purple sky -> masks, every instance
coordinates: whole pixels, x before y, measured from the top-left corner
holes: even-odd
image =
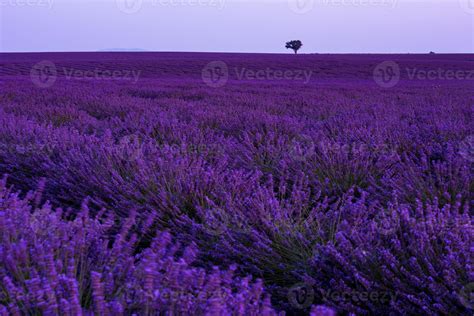
[[[93,51],[116,48],[136,48],[153,51],[289,52],[284,49],[284,41],[300,38],[304,44],[302,53],[380,52],[385,53],[465,52],[474,53],[474,0],[288,0],[239,0],[10,0],[0,0],[0,52],[37,51]]]

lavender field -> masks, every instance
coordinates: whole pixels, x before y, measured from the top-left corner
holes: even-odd
[[[472,315],[474,307],[473,217],[474,195],[474,55],[317,55],[166,53],[1,53],[0,58],[0,178],[0,294],[0,315],[317,315]]]

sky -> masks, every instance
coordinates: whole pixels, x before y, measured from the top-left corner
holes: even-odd
[[[290,53],[284,47],[286,40],[300,39],[304,45],[300,53],[425,53],[432,51],[439,53],[474,53],[474,0],[252,0],[22,0],[0,0],[0,52],[11,52],[94,51],[116,49],[137,49],[153,51],[232,52]]]

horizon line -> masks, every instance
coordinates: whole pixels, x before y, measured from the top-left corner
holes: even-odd
[[[434,51],[424,52],[300,52],[297,54],[290,52],[245,52],[223,51],[159,51],[135,49],[123,50],[112,49],[108,50],[95,50],[73,51],[0,51],[0,54],[43,54],[66,53],[139,53],[183,53],[206,54],[243,54],[288,55],[406,55],[410,54],[415,55],[426,55],[467,54],[474,54],[474,52],[439,52]]]

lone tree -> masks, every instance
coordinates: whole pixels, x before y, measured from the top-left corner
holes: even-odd
[[[293,40],[286,43],[286,47],[287,49],[291,49],[293,50],[296,55],[298,51],[303,45],[302,42],[299,40]]]

